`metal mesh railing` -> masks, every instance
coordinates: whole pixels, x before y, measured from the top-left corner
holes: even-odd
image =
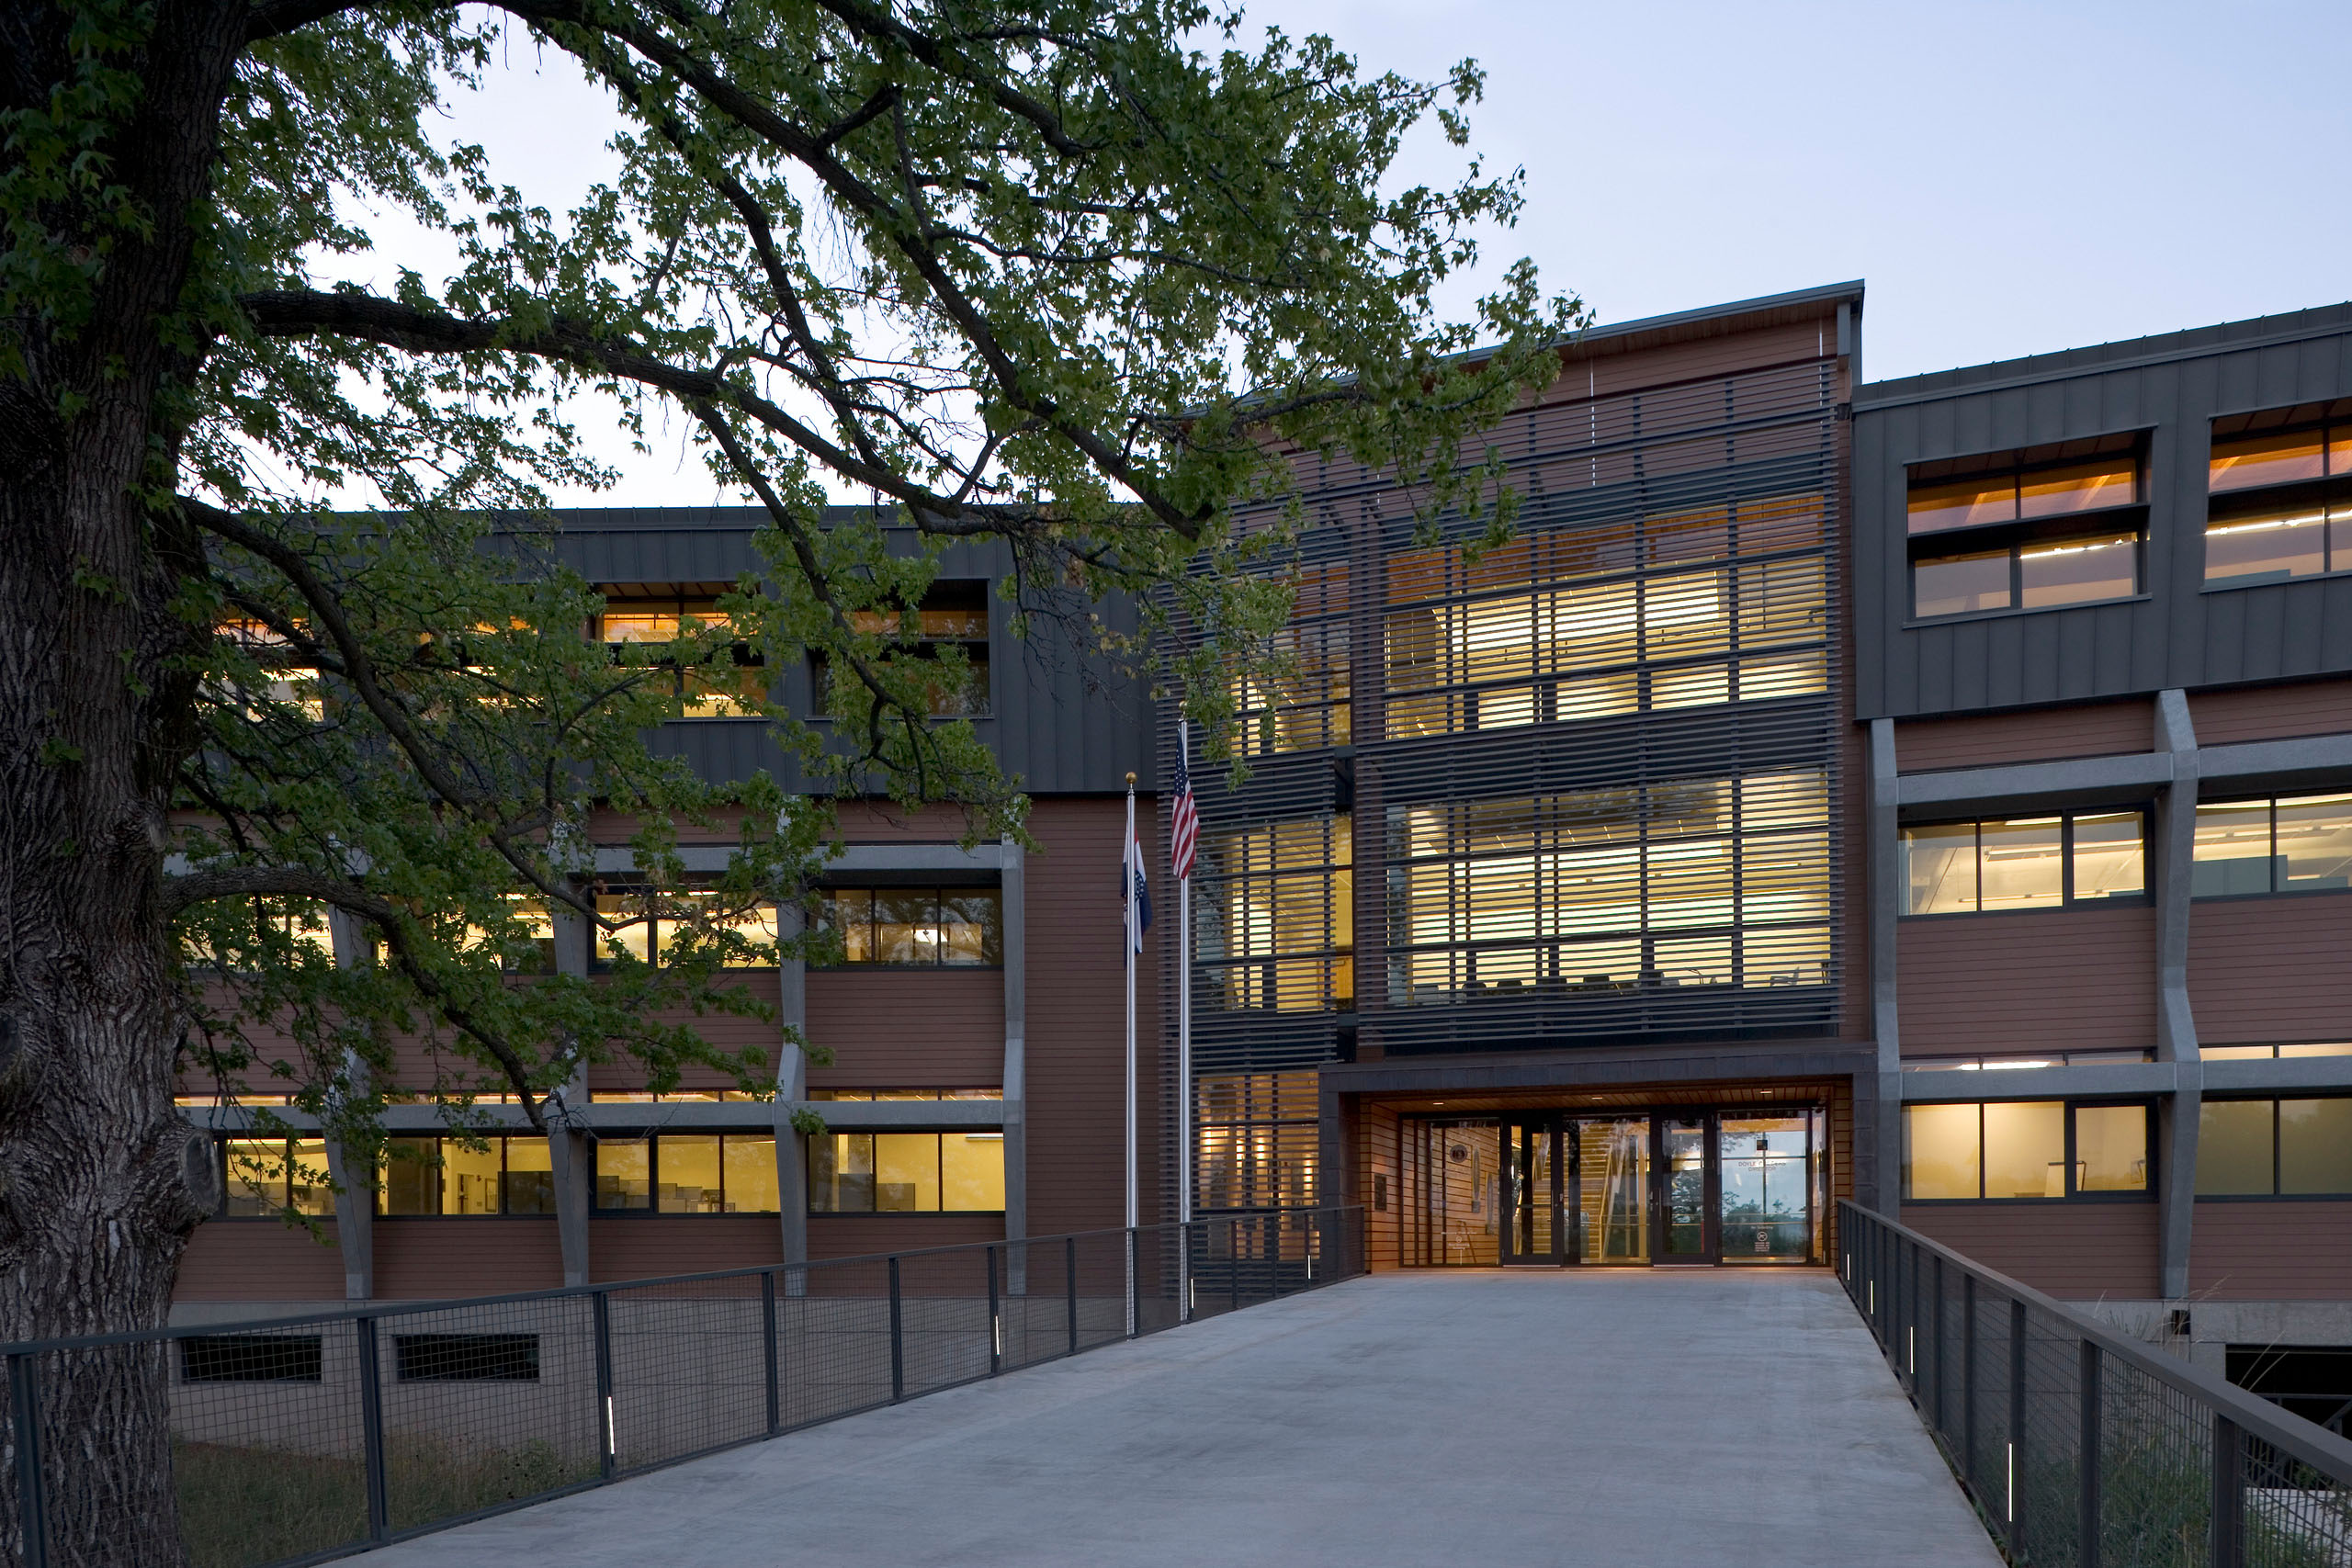
[[[1999,1546],[2012,1562],[2045,1568],[2352,1568],[2352,1442],[2160,1351],[2120,1336],[2055,1301],[1871,1211],[1840,1201],[1840,1274],[1846,1288]]]
[[[0,1347],[0,1560],[36,1568],[182,1559],[195,1568],[259,1568],[322,1561],[624,1476],[1344,1280],[1365,1269],[1361,1209],[1321,1208],[560,1290],[536,1293]]]

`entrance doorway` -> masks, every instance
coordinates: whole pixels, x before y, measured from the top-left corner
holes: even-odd
[[[1775,1108],[1767,1115],[1744,1108],[1685,1108],[1604,1115],[1545,1111],[1489,1118],[1407,1119],[1401,1260],[1409,1266],[1484,1265],[1607,1266],[1818,1263],[1824,1259],[1821,1223],[1829,1188],[1826,1116],[1818,1107]]]

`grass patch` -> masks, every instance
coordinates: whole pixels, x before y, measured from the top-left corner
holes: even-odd
[[[367,1535],[367,1482],[360,1460],[328,1458],[277,1447],[248,1447],[182,1440],[174,1444],[175,1483],[191,1568],[252,1568],[361,1541]],[[569,1457],[543,1438],[503,1448],[413,1433],[392,1433],[387,1438],[386,1461],[391,1529],[402,1530],[540,1495],[596,1477],[598,1467],[594,1453]]]

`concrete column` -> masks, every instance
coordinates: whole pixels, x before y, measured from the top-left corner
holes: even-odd
[[[591,1283],[590,1220],[593,1205],[593,1139],[575,1120],[549,1126],[551,1172],[556,1193],[559,1234],[564,1284],[568,1287]],[[594,931],[591,921],[577,914],[559,908],[551,912],[556,966],[560,974],[585,978],[589,972]],[[564,1095],[566,1118],[585,1111],[590,1102],[584,1062],[577,1066]]]
[[[1901,1120],[1899,1018],[1897,1005],[1897,932],[1903,896],[1897,790],[1898,767],[1893,719],[1871,719],[1868,745],[1870,788],[1866,823],[1869,965],[1872,1027],[1877,1056],[1872,1082],[1855,1084],[1854,1105],[1855,1196],[1858,1202],[1893,1218],[1900,1202]]]
[[[2157,797],[2149,868],[2150,885],[2157,910],[2156,974],[2158,1017],[2156,1049],[2159,1060],[2174,1064],[2176,1090],[2158,1102],[2156,1154],[2160,1210],[2159,1261],[2161,1294],[2169,1301],[2188,1296],[2194,1209],[2194,1179],[2201,1105],[2201,1058],[2188,996],[2188,971],[2195,824],[2200,781],[2199,756],[2184,690],[2161,691],[2156,705],[2156,749],[2171,755],[2172,780]]]
[[[1028,1234],[1025,1154],[1025,860],[1020,845],[1009,838],[1001,841],[1001,882],[1005,1034],[1001,1090],[1003,1102],[1002,1123],[1005,1190],[1005,1234],[1008,1240],[1024,1239]],[[1008,1249],[1011,1256],[1025,1262],[1025,1249]]]
[[[345,1299],[358,1302],[374,1298],[373,1231],[375,1199],[374,1172],[352,1169],[340,1141],[330,1138],[325,1146],[330,1174],[336,1189],[334,1201],[338,1247],[343,1266]],[[328,921],[334,960],[340,968],[361,967],[373,963],[373,935],[366,921],[341,909],[329,911]],[[344,1067],[353,1093],[366,1093],[368,1066],[356,1057],[347,1056]]]
[[[796,955],[784,958],[779,966],[779,1044],[777,1052],[774,1126],[778,1180],[782,1254],[786,1264],[804,1263],[808,1257],[807,1139],[791,1122],[795,1104],[807,1099],[806,1056],[799,1043],[807,1039],[806,963]],[[806,919],[799,904],[780,899],[777,910],[779,941],[789,943],[802,935]],[[786,1290],[796,1294],[805,1288],[805,1276],[786,1276]]]

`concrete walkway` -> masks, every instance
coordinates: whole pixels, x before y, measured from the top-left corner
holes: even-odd
[[[1295,1568],[1478,1563],[1551,1564],[1997,1568],[2000,1560],[1836,1282],[1824,1274],[1706,1271],[1392,1273],[1338,1286],[766,1442],[370,1554],[369,1568],[837,1568],[1254,1564]]]

